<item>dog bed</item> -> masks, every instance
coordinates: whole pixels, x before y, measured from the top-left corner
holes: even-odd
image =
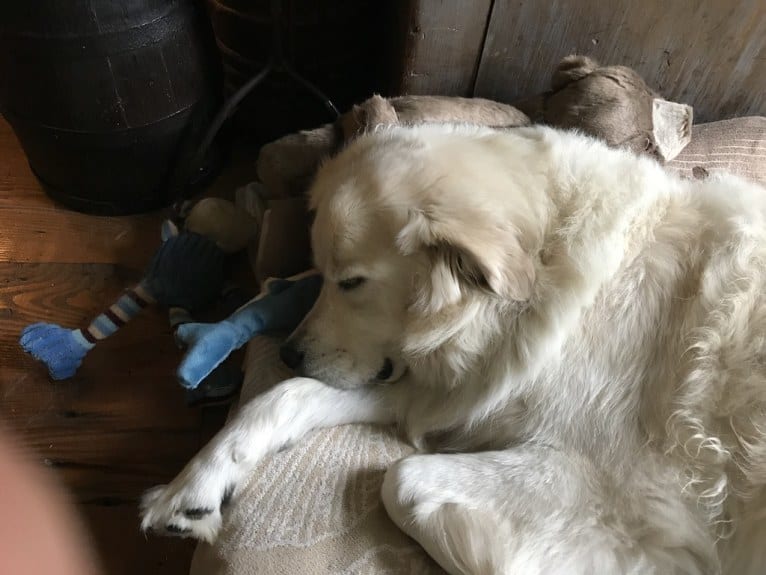
[[[262,462],[249,483],[236,498],[218,540],[214,545],[200,544],[194,554],[191,575],[311,575],[324,573],[343,574],[444,574],[415,542],[399,531],[388,518],[378,495],[386,466],[413,451],[391,429],[360,425],[348,425],[318,432]],[[766,184],[766,117],[750,117],[694,126],[692,141],[667,167],[686,177],[702,177],[723,170]],[[244,384],[240,402],[291,375],[278,359],[278,340],[260,336],[250,342],[246,359]]]
[[[766,185],[766,117],[756,116],[726,120],[704,124],[694,125],[691,141],[676,158],[667,163],[667,167],[676,171],[685,177],[702,177],[720,171],[726,171]]]

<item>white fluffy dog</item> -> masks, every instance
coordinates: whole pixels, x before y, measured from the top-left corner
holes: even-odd
[[[322,167],[310,192],[316,217],[312,233],[316,264],[326,279],[318,303],[284,349],[284,359],[307,377],[288,380],[250,402],[169,484],[150,491],[143,502],[143,527],[213,540],[221,525],[221,508],[260,459],[316,428],[354,422],[398,423],[416,445],[438,452],[407,457],[388,469],[381,494],[390,517],[450,573],[587,574],[754,574],[766,571],[766,189],[729,176],[683,182],[656,164],[579,135],[538,127],[501,131],[457,125],[385,129],[361,137]]]

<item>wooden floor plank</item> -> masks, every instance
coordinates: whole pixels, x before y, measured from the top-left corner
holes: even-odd
[[[89,352],[75,377],[63,382],[51,382],[44,367],[22,351],[18,343],[21,329],[30,322],[47,321],[74,328],[83,326],[115,300],[125,288],[137,282],[158,244],[163,212],[119,218],[90,216],[63,209],[48,198],[37,183],[9,126],[0,117],[0,423],[12,427],[39,458],[41,464],[53,469],[76,501],[104,565],[104,572],[110,575],[145,573],[173,575],[187,574],[193,544],[166,538],[145,538],[138,530],[137,499],[148,486],[169,481],[222,423],[226,409],[186,408],[183,391],[173,377],[182,353],[175,347],[164,310],[148,309],[113,336]]]
[[[89,501],[113,497],[123,500],[135,499],[142,490],[154,483],[168,479],[167,469],[178,470],[200,442],[201,411],[185,407],[183,391],[175,379],[175,370],[182,356],[176,346],[162,310],[149,308],[113,336],[98,344],[86,357],[78,373],[67,381],[51,382],[43,365],[24,353],[18,343],[18,336],[25,325],[42,320],[73,328],[85,325],[122,293],[123,287],[137,281],[138,273],[113,264],[0,264],[0,312],[6,316],[0,335],[1,412],[12,418],[28,445],[39,452],[47,465],[54,467],[79,499]]]
[[[160,231],[159,218],[145,219],[136,219],[120,217],[99,217],[49,211],[43,208],[18,207],[23,201],[17,197],[7,198],[0,189],[0,221],[4,224],[0,236],[0,262],[73,262],[70,245],[77,245],[79,261],[91,263],[119,263],[142,271],[160,244]]]
[[[150,537],[146,537],[131,527],[136,522],[136,510],[127,506],[106,507],[95,505],[81,505],[86,528],[91,532],[91,540],[107,568],[103,570],[108,575],[175,575],[188,573],[194,544],[189,540]]]
[[[35,179],[17,140],[6,123],[0,118],[0,227],[0,262],[51,262],[116,263],[142,270],[160,242],[159,225],[166,211],[143,215],[124,217],[101,217],[77,213],[56,204],[42,193],[39,182]]]

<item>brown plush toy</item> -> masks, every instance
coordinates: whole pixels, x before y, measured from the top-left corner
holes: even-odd
[[[339,122],[342,141],[348,141],[364,131],[387,125],[409,125],[429,123],[462,123],[503,128],[527,125],[531,122],[525,114],[512,106],[480,98],[468,98],[437,96],[405,96],[388,99],[375,95],[359,105],[355,106],[341,117]]]
[[[609,145],[626,148],[636,153],[648,153],[663,162],[673,159],[690,142],[693,113],[690,106],[665,100],[647,86],[643,79],[632,69],[622,66],[600,66],[596,61],[584,56],[573,55],[562,59],[552,77],[551,90],[541,95],[516,103],[517,107],[526,113],[533,122],[564,128],[574,128],[605,140]]]
[[[259,179],[274,196],[292,196],[304,193],[321,160],[339,150],[342,145],[360,133],[378,126],[399,124],[406,125],[429,123],[465,123],[498,127],[511,127],[529,125],[529,118],[513,106],[479,98],[466,98],[439,96],[402,96],[388,99],[375,95],[342,115],[335,124],[328,124],[316,129],[288,135],[262,147],[257,162],[257,171]]]
[[[688,106],[664,100],[651,90],[636,72],[623,66],[601,66],[589,58],[575,55],[564,58],[553,73],[551,91],[520,102],[514,106],[483,99],[434,96],[407,96],[385,99],[377,95],[354,107],[340,118],[336,124],[329,124],[314,130],[288,135],[263,147],[259,155],[257,168],[259,179],[275,196],[295,196],[304,192],[321,160],[335,152],[347,141],[367,130],[383,125],[451,122],[474,124],[502,128],[528,125],[531,121],[564,128],[575,128],[605,140],[608,144],[651,155],[662,161],[668,161],[677,155],[691,139],[692,109]]]

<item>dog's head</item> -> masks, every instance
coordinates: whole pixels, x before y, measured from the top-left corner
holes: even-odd
[[[449,340],[453,340],[479,316],[470,308],[478,301],[508,303],[524,301],[530,296],[535,275],[532,261],[523,245],[520,220],[510,213],[523,214],[523,198],[511,211],[497,204],[497,193],[513,195],[514,189],[494,189],[493,167],[480,157],[469,158],[476,150],[459,150],[447,142],[424,140],[420,129],[397,128],[363,136],[320,169],[310,194],[316,215],[311,233],[315,262],[324,277],[323,289],[312,311],[288,341],[286,355],[300,372],[344,388],[379,381],[394,381],[423,356],[432,353]],[[445,133],[447,140],[461,137]]]

